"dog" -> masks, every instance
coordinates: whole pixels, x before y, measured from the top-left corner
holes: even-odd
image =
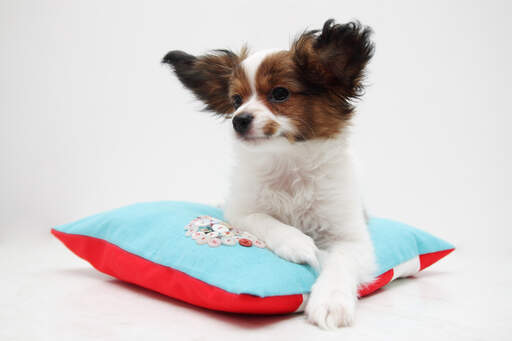
[[[356,22],[340,24],[331,19],[326,21],[321,30],[306,30],[296,38],[288,50],[265,50],[250,54],[245,46],[238,54],[228,50],[215,50],[205,55],[195,56],[176,50],[166,54],[162,62],[169,65],[182,83],[205,105],[205,109],[232,121],[237,161],[231,180],[230,194],[224,208],[225,218],[232,224],[251,233],[265,242],[268,248],[280,257],[292,262],[308,264],[320,272],[313,286],[305,308],[306,319],[322,328],[330,329],[349,325],[353,322],[359,287],[370,284],[373,279],[376,267],[374,252],[367,228],[365,212],[357,183],[349,141],[349,130],[354,111],[354,100],[362,95],[366,66],[374,54],[374,45],[370,38],[373,30]]]

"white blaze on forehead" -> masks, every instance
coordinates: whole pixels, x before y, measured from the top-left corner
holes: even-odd
[[[266,50],[259,51],[251,55],[242,62],[242,66],[245,72],[251,88],[252,93],[250,97],[246,100],[244,104],[236,110],[235,115],[240,112],[249,111],[256,116],[256,121],[258,121],[258,118],[262,118],[266,116],[268,118],[274,116],[262,102],[258,98],[255,87],[255,82],[256,74],[260,65],[266,57],[280,50],[276,49],[268,49]],[[256,124],[258,122],[253,122]]]
[[[269,49],[265,50],[261,50],[251,55],[242,62],[242,66],[246,73],[253,94],[256,92],[255,87],[255,80],[257,71],[263,60],[268,56],[279,51],[279,49]]]

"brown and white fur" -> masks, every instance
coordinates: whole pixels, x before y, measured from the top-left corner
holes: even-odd
[[[180,80],[206,105],[205,109],[233,120],[237,165],[233,173],[231,190],[225,208],[225,216],[230,223],[248,231],[266,242],[268,248],[284,259],[299,263],[306,263],[320,270],[320,275],[313,287],[305,310],[308,320],[324,328],[334,328],[352,324],[358,287],[371,282],[375,269],[374,253],[367,229],[361,196],[357,186],[348,138],[348,126],[354,111],[351,101],[361,94],[365,66],[373,55],[373,44],[368,40],[372,30],[357,23],[338,24],[329,19],[321,30],[306,31],[296,39],[289,50],[268,50],[249,55],[245,48],[239,55],[226,50],[216,50],[209,54],[197,57],[178,51],[170,51],[162,61],[170,64]]]

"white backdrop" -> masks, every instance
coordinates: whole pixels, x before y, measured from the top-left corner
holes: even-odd
[[[8,242],[10,234],[48,233],[50,227],[100,211],[139,201],[178,199],[208,202],[222,200],[228,182],[230,162],[229,126],[197,110],[201,107],[159,61],[168,50],[180,49],[197,54],[215,48],[239,49],[245,41],[255,50],[272,47],[286,48],[294,36],[305,28],[319,28],[325,19],[332,17],[344,21],[356,18],[375,29],[376,54],[370,66],[368,91],[359,105],[354,138],[363,173],[366,203],[373,214],[399,219],[421,227],[454,242],[462,250],[484,245],[508,244],[511,233],[505,217],[511,206],[510,160],[511,88],[510,3],[505,1],[464,3],[452,2],[317,1],[310,3],[295,1],[139,1],[0,1],[0,238]]]

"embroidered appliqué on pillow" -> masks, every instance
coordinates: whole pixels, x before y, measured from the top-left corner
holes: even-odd
[[[199,216],[185,226],[185,235],[195,240],[198,245],[207,244],[211,247],[217,247],[222,245],[231,246],[238,244],[245,247],[255,246],[261,248],[265,248],[266,246],[264,242],[258,239],[253,235],[247,232],[244,232],[226,222],[220,220],[210,216]]]

